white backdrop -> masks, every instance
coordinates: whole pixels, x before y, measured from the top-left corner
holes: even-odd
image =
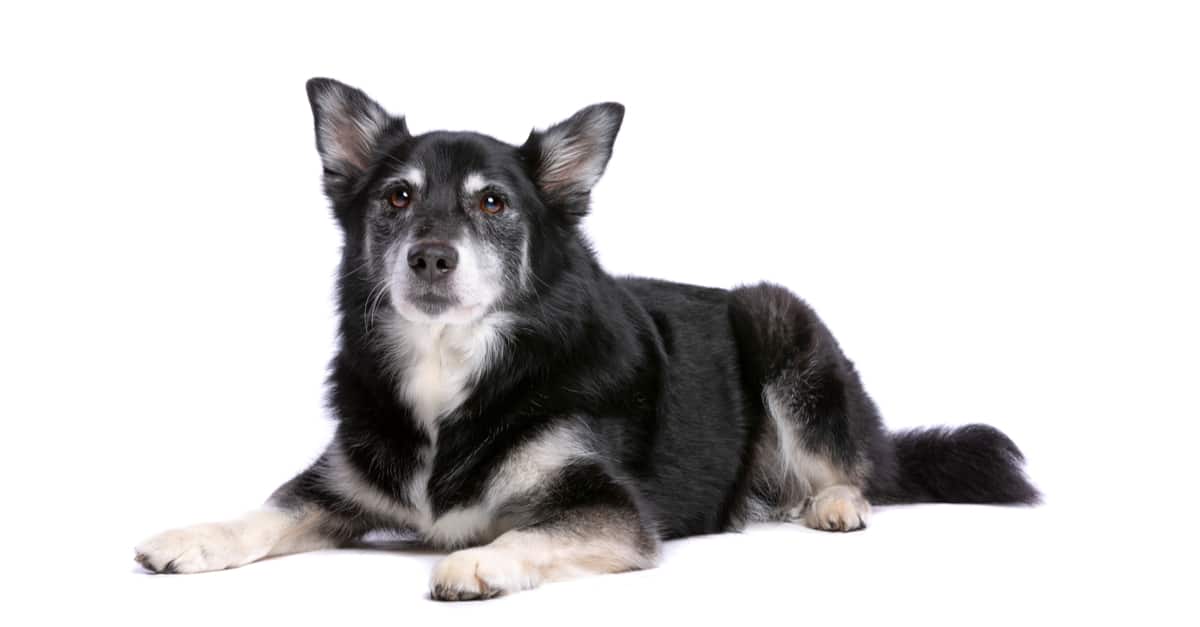
[[[1194,513],[1198,304],[1196,211],[1200,209],[1200,22],[1193,4],[1147,2],[857,3],[659,7],[650,3],[445,6],[431,2],[309,6],[44,4],[0,9],[0,65],[3,69],[0,237],[4,520],[8,624],[76,620],[198,624],[280,617],[290,621],[551,620],[560,624],[654,615],[852,624],[889,619],[953,624],[1093,616],[1194,622]],[[857,364],[891,427],[989,421],[1020,443],[1047,504],[1036,509],[924,506],[881,509],[865,533],[838,536],[782,525],[670,544],[659,570],[554,585],[490,603],[450,606],[425,601],[426,580],[436,554],[400,550],[327,552],[274,560],[225,573],[171,577],[144,576],[132,562],[132,545],[163,528],[231,516],[258,503],[320,451],[333,426],[322,410],[322,380],[334,339],[330,295],[340,239],[323,199],[303,81],[318,74],[360,86],[418,130],[469,128],[514,142],[592,102],[618,99],[629,111],[586,227],[609,270],[719,286],[769,279],[789,286],[817,308]]]

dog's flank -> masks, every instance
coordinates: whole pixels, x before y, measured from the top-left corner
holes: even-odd
[[[768,284],[726,290],[607,275],[578,227],[590,208],[590,192],[606,168],[625,110],[615,103],[593,105],[515,147],[476,133],[435,132],[418,135],[361,92],[326,78],[308,82],[325,189],[345,238],[338,284],[339,348],[330,367],[328,404],[338,423],[335,437],[318,461],[274,492],[265,507],[235,521],[191,527],[158,535],[138,546],[138,561],[154,572],[195,572],[240,566],[264,557],[343,545],[375,530],[409,530],[436,547],[454,550],[432,573],[431,596],[446,600],[487,598],[577,576],[652,567],[664,539],[731,530],[755,520],[793,520],[822,531],[853,531],[867,526],[872,503],[920,502],[1034,503],[1039,497],[1022,472],[1020,451],[1003,433],[983,425],[889,434],[852,365],[815,313],[789,290]]]

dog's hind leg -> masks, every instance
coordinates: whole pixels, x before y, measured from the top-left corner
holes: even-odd
[[[882,448],[889,445],[875,407],[865,393],[851,362],[845,358],[830,332],[805,303],[782,287],[764,284],[734,290],[732,316],[750,383],[760,388],[767,420],[757,448],[755,476],[771,484],[765,492],[776,496],[775,508],[783,518],[802,521],[811,528],[832,531],[851,531],[865,527],[871,509],[864,493],[876,459],[891,459]]]
[[[853,443],[837,441],[838,426],[829,424],[845,421],[844,413],[826,405],[820,419],[808,412],[812,409],[793,394],[800,393],[811,399],[813,392],[806,385],[794,380],[785,371],[763,389],[772,429],[766,431],[776,439],[771,443],[778,448],[775,472],[782,474],[779,480],[783,488],[779,493],[785,497],[780,505],[787,519],[803,521],[810,528],[831,531],[852,531],[866,527],[870,511],[869,505],[863,494],[866,460],[855,459]]]

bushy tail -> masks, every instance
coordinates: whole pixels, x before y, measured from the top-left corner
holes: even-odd
[[[954,428],[935,427],[899,432],[893,436],[897,466],[893,477],[879,477],[880,481],[870,489],[872,500],[881,503],[910,503],[925,502],[1003,504],[1034,504],[1040,501],[1040,495],[1027,479],[1022,468],[1024,456],[1010,438],[991,426],[977,424]]]

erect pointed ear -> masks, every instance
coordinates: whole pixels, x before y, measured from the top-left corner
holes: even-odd
[[[623,120],[624,106],[617,103],[601,103],[584,108],[569,118],[544,131],[533,131],[521,149],[531,167],[534,180],[543,195],[552,203],[564,205],[568,212],[578,218],[586,213],[589,193],[602,175],[611,155],[614,142]]]
[[[322,160],[328,182],[340,182],[360,174],[366,169],[378,141],[385,132],[408,134],[403,118],[390,116],[383,108],[361,91],[332,79],[314,78],[305,83],[314,118],[317,148]]]

